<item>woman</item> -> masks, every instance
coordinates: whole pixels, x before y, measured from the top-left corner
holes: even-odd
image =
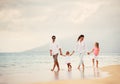
[[[83,58],[85,54],[86,50],[86,46],[84,40],[84,35],[80,35],[77,40],[76,51],[79,55],[80,60],[78,61],[80,61],[78,67],[79,71],[80,69],[81,64],[82,66],[84,71],[84,62]],[[75,52],[74,50],[73,52]]]

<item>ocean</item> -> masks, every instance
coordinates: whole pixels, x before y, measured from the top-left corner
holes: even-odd
[[[79,58],[76,53],[72,56],[71,57],[72,72],[68,72],[66,63],[65,62],[65,57],[60,56],[58,57],[61,70],[59,72],[55,71],[54,72],[50,71],[53,65],[53,60],[52,56],[49,56],[49,54],[41,53],[34,53],[30,52],[32,53],[1,53],[0,56],[0,84],[24,84],[37,82],[41,82],[54,81],[59,80],[76,79],[91,79],[105,77],[109,75],[107,72],[104,72],[99,69],[100,70],[96,70],[96,68],[93,69],[92,66],[92,55],[89,56],[87,55],[84,56],[85,70],[84,72],[82,71],[77,70],[77,67],[79,62]],[[100,68],[105,66],[112,65],[119,65],[120,63],[120,55],[118,54],[100,54],[99,57],[99,66]]]

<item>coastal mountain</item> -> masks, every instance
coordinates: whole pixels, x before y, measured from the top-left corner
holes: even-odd
[[[103,36],[101,39],[100,41],[99,39],[100,49],[100,53],[120,53],[119,49],[120,50],[119,46],[117,49],[116,47],[118,46],[117,44],[119,43],[115,41],[111,41],[111,38],[114,38],[113,36],[114,35],[110,35],[106,40],[101,40],[105,38]],[[67,50],[71,52],[75,49],[76,42],[76,38],[71,37],[71,38],[64,39],[62,40],[58,40],[59,44],[62,49],[62,50],[64,54]],[[40,54],[49,54],[49,44],[46,44],[46,45],[39,47],[28,50],[27,50],[21,53],[27,53],[31,54],[29,53]],[[93,37],[93,39],[89,37],[86,37],[85,39],[86,47],[87,51],[90,51],[94,46],[94,42],[96,41]],[[119,37],[118,35],[117,37],[114,37],[116,38],[120,38]]]

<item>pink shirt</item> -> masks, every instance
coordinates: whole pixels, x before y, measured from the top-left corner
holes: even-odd
[[[97,56],[98,56],[99,52],[99,48],[95,47],[94,46],[93,51],[94,55]]]

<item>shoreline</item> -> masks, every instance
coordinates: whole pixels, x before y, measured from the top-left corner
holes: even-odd
[[[100,68],[102,70],[109,73],[109,76],[104,78],[92,79],[83,79],[69,80],[60,80],[48,82],[41,82],[31,83],[34,84],[97,84],[95,83],[100,84],[119,84],[120,82],[119,77],[120,79],[120,72],[119,74],[120,66],[120,65],[109,65],[111,66],[107,66]]]

